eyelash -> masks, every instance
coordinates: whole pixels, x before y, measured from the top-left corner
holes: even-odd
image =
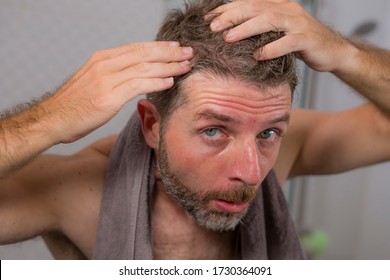
[[[278,140],[282,136],[280,130],[275,128],[271,128],[263,131],[258,134],[258,138],[259,142],[272,143]],[[214,141],[212,142],[218,141],[220,140],[218,136],[217,137],[214,135],[207,135],[207,132],[212,130],[216,130],[216,135],[217,133],[221,134],[224,133],[221,127],[209,127],[207,128],[202,130],[200,134],[204,135],[207,141]],[[271,140],[269,139],[263,139],[261,136],[262,132],[263,133],[266,132],[275,133],[275,135]],[[218,139],[213,139],[216,138]]]
[[[204,141],[209,145],[218,145],[218,146],[225,142],[225,141],[228,137],[226,133],[225,134],[224,129],[225,128],[221,127],[211,126],[213,127],[208,127],[201,130],[200,129],[200,134],[203,140]],[[210,135],[212,136],[207,135],[207,131],[208,132],[212,130],[216,130],[216,131],[215,135]]]
[[[275,128],[270,128],[272,129],[267,129],[261,132],[260,132],[258,136],[260,140],[263,140],[268,142],[277,140],[277,139],[281,137],[281,133],[280,130],[279,130]],[[261,134],[265,132],[271,132],[275,133],[275,135],[273,139],[269,141],[266,141],[269,139],[265,139],[261,138]]]
[[[213,135],[214,136],[207,135],[207,132],[212,130],[216,130],[218,132],[216,133],[222,134],[223,132],[221,128],[217,127],[209,127],[201,131],[202,134],[206,136],[206,139],[207,137],[210,141],[213,138],[217,138]]]

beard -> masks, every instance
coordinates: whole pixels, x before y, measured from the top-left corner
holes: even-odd
[[[201,189],[194,186],[191,187],[185,184],[171,171],[166,148],[165,141],[163,135],[160,135],[160,142],[158,152],[158,166],[162,181],[168,194],[183,208],[188,212],[197,223],[199,225],[209,230],[222,232],[223,231],[234,230],[248,211],[249,207],[243,213],[229,213],[208,208],[208,206],[212,200],[221,200],[229,202],[252,202],[256,195],[258,188],[257,186],[249,186],[243,183],[237,184],[233,186],[227,191],[213,191],[203,192],[195,191]]]

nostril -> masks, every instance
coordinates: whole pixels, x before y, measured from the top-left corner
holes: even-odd
[[[243,184],[247,186],[258,186],[261,182],[261,173],[259,169],[257,168],[245,168],[245,167],[242,169],[235,169],[234,175],[230,179],[235,182],[233,183],[238,183]]]

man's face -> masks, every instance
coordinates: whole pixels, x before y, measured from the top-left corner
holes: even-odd
[[[162,180],[167,191],[177,202],[191,214],[198,224],[212,230],[220,231],[234,229],[245,214],[254,198],[262,181],[275,164],[279,150],[282,136],[286,132],[291,104],[291,92],[288,85],[262,91],[257,88],[239,80],[231,79],[214,78],[200,74],[193,74],[184,82],[183,89],[188,98],[187,102],[172,114],[164,134],[160,136],[160,142],[158,152],[158,161]]]

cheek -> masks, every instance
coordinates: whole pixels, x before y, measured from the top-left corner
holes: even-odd
[[[276,144],[272,146],[269,151],[267,155],[268,156],[270,160],[276,160],[276,159],[278,156],[281,144],[281,140],[279,140],[279,141],[275,143]]]
[[[279,142],[273,146],[266,149],[261,149],[260,147],[261,161],[260,159],[262,166],[263,166],[268,169],[272,169],[276,162],[279,154],[281,144],[279,140]]]
[[[166,140],[166,147],[171,171],[175,174],[181,182],[188,185],[197,186],[211,187],[217,184],[217,178],[221,178],[221,175],[224,169],[223,166],[219,166],[217,160],[199,146],[199,144],[194,142],[193,139],[189,138],[176,139],[167,135]]]

